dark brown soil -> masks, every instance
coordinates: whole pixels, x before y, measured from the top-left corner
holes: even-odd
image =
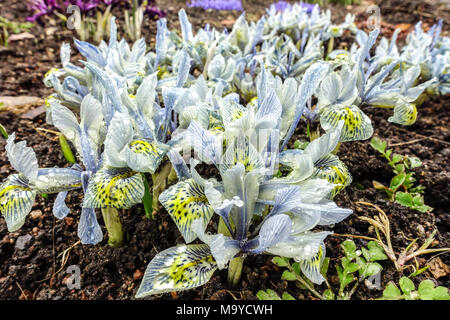
[[[23,228],[14,233],[8,233],[4,221],[0,218],[0,299],[133,299],[147,265],[156,253],[184,241],[170,218],[163,209],[156,215],[155,220],[145,218],[142,206],[123,211],[122,220],[127,237],[125,247],[118,249],[109,248],[105,240],[97,246],[78,245],[77,227],[80,211],[81,194],[72,191],[67,201],[72,210],[68,217],[61,221],[55,219],[51,213],[54,196],[50,195],[48,199],[38,198]],[[388,112],[369,108],[365,110],[374,123],[375,135],[393,144],[404,143],[417,139],[423,140],[393,148],[397,153],[418,156],[424,163],[417,171],[418,182],[426,187],[425,202],[435,209],[430,213],[421,213],[387,201],[383,193],[372,188],[372,179],[388,184],[393,175],[388,165],[369,145],[368,141],[342,144],[338,156],[349,166],[354,182],[335,198],[340,206],[355,209],[352,216],[334,227],[335,233],[374,236],[368,224],[359,220],[358,215],[373,216],[376,212],[369,207],[357,206],[355,202],[364,201],[376,204],[390,217],[394,249],[399,252],[409,244],[408,239],[419,238],[420,245],[430,232],[437,228],[437,242],[433,247],[449,247],[449,203],[448,194],[450,181],[448,160],[450,153],[448,97],[433,97],[420,106],[418,120],[412,127],[404,128],[387,122]],[[44,97],[52,92],[42,84],[43,75],[51,68],[59,65],[59,47],[63,41],[72,42],[72,31],[63,30],[58,22],[48,19],[31,31],[37,38],[10,43],[9,49],[0,49],[0,95],[24,95]],[[281,281],[282,270],[270,262],[271,256],[248,256],[244,266],[242,287],[232,290],[226,286],[226,271],[217,272],[205,286],[190,291],[154,296],[148,299],[198,299],[205,300],[256,299],[255,293],[261,289],[273,289],[280,294],[286,290],[298,299],[313,299],[309,293],[296,287],[294,283]],[[46,124],[44,113],[33,120],[22,119],[10,112],[0,112],[0,121],[10,133],[16,131],[18,140],[26,139],[36,152],[40,167],[67,166],[55,135],[35,128],[54,129]],[[388,35],[396,24],[413,23],[422,18],[429,26],[440,17],[448,18],[448,12],[439,11],[441,7],[422,1],[387,1],[380,1],[384,32]],[[240,13],[207,11],[200,9],[186,9],[195,28],[208,23],[216,27],[231,26]],[[342,255],[339,245],[346,238],[331,236],[327,239],[327,256],[331,256],[330,278],[332,287],[337,287],[335,266]],[[11,19],[23,21],[26,15],[24,2],[14,0],[0,6],[0,15]],[[179,28],[177,13],[185,1],[158,1],[161,8],[166,10],[170,28]],[[363,2],[362,6],[345,7],[334,5],[332,11],[336,21],[342,20],[348,9],[358,14],[359,25],[364,26],[365,10],[368,4]],[[65,284],[68,276],[66,270],[69,265],[78,265],[81,270],[81,289],[69,290]],[[247,17],[254,20],[262,14],[271,1],[246,1]],[[382,287],[392,280],[397,281],[401,276],[390,261],[383,261]],[[0,138],[0,179],[12,173],[4,149],[5,141]],[[382,291],[369,290],[362,284],[353,299],[369,299],[379,297]],[[144,34],[153,48],[156,25],[154,21],[146,20]],[[15,247],[17,238],[27,234],[32,236],[21,251]],[[412,279],[416,283],[425,278],[434,278],[428,271]],[[449,287],[449,275],[437,279],[437,284]],[[429,255],[417,260],[422,268],[429,259]],[[62,267],[62,253],[66,250],[67,260]],[[449,265],[448,255],[440,255],[441,259]],[[300,128],[297,138],[305,138],[304,131]],[[355,239],[357,245],[365,245],[367,241]],[[101,213],[97,217],[102,225]],[[121,11],[115,13],[120,19]]]

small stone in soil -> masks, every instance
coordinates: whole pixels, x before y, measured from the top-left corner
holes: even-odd
[[[136,280],[141,279],[143,276],[143,272],[141,270],[137,269],[134,273],[133,275],[133,279]]]
[[[35,220],[36,219],[40,219],[38,218],[42,217],[42,211],[40,210],[34,210],[30,212],[30,214],[31,218]]]
[[[32,237],[31,235],[27,234],[26,235],[18,237],[16,241],[15,248],[19,250],[23,250],[25,246],[25,245]]]

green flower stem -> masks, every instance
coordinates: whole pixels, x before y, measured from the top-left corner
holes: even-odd
[[[244,256],[238,256],[230,261],[229,264],[228,268],[227,281],[230,288],[237,288],[241,280],[243,265],[245,258]],[[222,218],[220,218],[218,228],[218,232],[225,235],[226,236],[230,237],[231,235]]]
[[[229,262],[227,280],[230,288],[234,288],[238,287],[239,284],[241,279],[244,260],[245,260],[245,257],[241,256],[240,256],[233,259]]]
[[[103,208],[101,209],[105,225],[107,229],[108,233],[108,243],[111,247],[115,248],[122,247],[123,245],[124,233],[122,227],[118,210],[115,208]]]
[[[152,215],[155,220],[157,218],[155,216],[160,206],[159,201],[159,197],[161,193],[165,190],[167,185],[167,181],[172,169],[172,164],[169,162],[164,165],[156,172],[152,176],[152,198],[153,203],[152,204],[153,211]]]
[[[333,50],[334,46],[334,38],[335,37],[331,36],[328,43],[327,54],[326,60],[330,59],[329,58],[329,56]]]

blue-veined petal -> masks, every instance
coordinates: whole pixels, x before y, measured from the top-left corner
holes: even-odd
[[[244,114],[247,110],[247,109],[235,101],[222,99],[218,99],[218,103],[220,108],[220,112],[224,126],[227,127],[231,125],[234,121],[240,119]]]
[[[176,86],[179,87],[183,87],[183,86],[188,78],[191,66],[191,63],[192,59],[190,59],[189,54],[185,51],[187,50],[183,50],[181,60],[178,66],[177,75],[177,79]]]
[[[35,152],[31,147],[26,147],[26,141],[21,141],[17,143],[14,143],[15,137],[15,133],[12,133],[7,140],[6,146],[5,147],[8,159],[13,168],[24,175],[28,180],[29,182],[33,183],[36,181],[38,173],[38,164]]]
[[[344,120],[344,126],[342,127],[340,141],[343,142],[361,140],[365,140],[371,137],[373,133],[373,128],[370,120],[357,106],[351,105],[352,106],[341,108],[340,106],[323,108],[320,115],[320,122],[322,127],[326,132],[338,126],[340,120]]]
[[[192,26],[188,19],[188,18],[184,9],[181,9],[178,13],[180,23],[182,34],[183,40],[187,42],[191,42],[193,39]]]
[[[154,173],[158,168],[160,164],[170,147],[163,143],[156,141],[135,140],[130,143],[130,148],[127,154],[127,163],[128,167],[135,171],[140,172],[147,172]]]
[[[144,195],[145,188],[143,182],[141,174],[128,168],[121,168],[103,167],[92,176],[89,182],[85,195],[83,203],[83,208],[107,208],[111,207],[116,208],[129,208],[138,203],[140,203]]]
[[[95,209],[91,208],[82,208],[80,219],[78,225],[78,235],[80,239],[82,244],[90,244],[94,245],[100,242],[103,238],[103,234],[100,226],[96,218]]]
[[[103,56],[99,49],[90,43],[82,41],[75,39],[75,44],[80,53],[89,60],[90,60],[100,66],[105,67],[107,64],[107,62]]]
[[[334,184],[333,191],[330,198],[332,198],[352,182],[352,177],[346,165],[336,156],[332,154],[329,154],[318,161],[314,171],[310,178],[320,178],[325,179],[332,184]]]
[[[303,274],[311,281],[316,284],[320,284],[325,280],[320,272],[322,264],[325,257],[325,246],[323,243],[319,248],[319,250],[316,255],[309,259],[301,260],[299,263]]]
[[[207,198],[204,192],[204,188],[192,179],[190,179],[179,182],[162,193],[159,198],[160,203],[163,205],[176,224],[184,238],[186,243],[189,243],[196,239],[197,235],[191,229],[191,225],[194,220],[201,219],[205,228],[208,224],[214,212],[213,208],[209,203]]]
[[[62,105],[56,100],[53,99],[49,101],[51,107],[52,119],[55,126],[63,133],[65,137],[73,143],[77,151],[81,154],[80,135],[80,127],[77,119],[73,112],[66,107]]]
[[[354,102],[358,95],[356,84],[356,76],[351,73],[348,67],[344,66],[340,72],[334,72],[330,73],[327,77],[325,77],[321,84],[318,96],[319,101],[317,106],[320,110],[323,106],[336,105],[341,105],[346,106],[350,105]]]
[[[258,241],[258,247],[250,251],[256,254],[262,253],[264,251],[268,248],[286,240],[290,235],[292,226],[292,222],[288,215],[283,214],[279,214],[270,217],[264,222],[259,232]]]
[[[167,249],[157,254],[147,267],[141,284],[135,298],[141,298],[153,294],[191,289],[203,285],[210,279],[217,267],[209,249],[209,245],[204,244],[198,245],[183,245]]]
[[[390,122],[395,123],[403,125],[411,125],[415,123],[417,116],[417,109],[414,103],[409,103],[401,99],[399,100],[398,100],[394,108],[394,115],[387,120]]]
[[[27,185],[26,178],[22,175],[14,174],[9,176],[5,182],[0,187],[0,210],[6,222],[9,233],[15,231],[21,228],[25,222],[25,218],[31,210],[35,200],[36,192]]]
[[[105,145],[105,152],[104,152],[106,164],[113,167],[127,167],[127,151],[129,143],[132,141],[134,133],[132,123],[130,119],[127,115],[122,113],[116,112],[110,123],[106,137],[104,145]]]
[[[61,219],[65,218],[69,213],[70,211],[65,202],[66,197],[69,191],[59,192],[54,202],[53,209],[53,213],[56,218]]]
[[[220,169],[221,173],[233,167],[238,163],[243,164],[246,172],[248,172],[259,169],[264,168],[264,164],[261,156],[256,149],[245,136],[241,131],[235,138],[232,143],[227,149],[220,165]]]
[[[180,153],[173,148],[171,148],[167,153],[167,155],[176,173],[179,180],[189,179],[188,178],[190,177],[189,169],[186,164],[183,158],[181,157]]]
[[[94,161],[97,160],[99,152],[99,147],[101,143],[100,130],[103,124],[103,120],[102,107],[101,103],[91,95],[87,94],[83,99],[80,109],[80,128],[86,136],[87,143],[89,143],[89,147],[92,149],[93,155],[89,156],[94,158]],[[83,151],[83,157],[87,158],[86,151]]]
[[[231,210],[230,215],[236,229],[236,236],[238,240],[246,239],[249,226],[254,213],[254,209],[259,192],[260,181],[263,175],[262,170],[255,170],[245,173],[245,168],[243,164],[239,163],[232,168],[222,173],[223,184],[225,191],[224,196],[229,199],[237,196],[243,203],[242,207],[236,207]]]
[[[303,76],[301,84],[298,90],[298,101],[295,112],[294,119],[280,149],[283,150],[292,136],[300,120],[305,108],[306,103],[314,93],[318,86],[321,81],[328,71],[329,67],[327,64],[321,63],[315,63],[308,68]]]
[[[321,217],[319,222],[318,225],[330,225],[338,223],[342,221],[348,217],[349,215],[353,213],[354,212],[350,209],[338,207],[335,202],[331,201],[324,201],[319,204],[322,208]]]
[[[222,141],[217,137],[210,132],[206,130],[201,127],[193,120],[187,130],[190,140],[190,142],[198,156],[200,160],[208,164],[214,163],[214,164],[218,165],[222,156]]]
[[[197,235],[199,239],[209,246],[212,255],[217,264],[219,269],[224,269],[228,263],[235,255],[241,251],[239,244],[239,241],[235,240],[232,238],[219,233],[219,234],[210,235],[205,233],[205,227],[201,219],[198,219],[192,222],[192,229]]]
[[[287,240],[279,243],[267,249],[266,252],[273,255],[277,255],[285,257],[292,258],[298,262],[302,260],[309,259],[313,257],[318,253],[323,241],[326,237],[333,233],[326,231],[321,232],[308,232],[302,233],[298,235],[292,236]]]
[[[155,101],[156,93],[156,87],[158,81],[156,73],[155,73],[148,76],[144,79],[142,83],[139,87],[136,94],[136,105],[140,113],[147,119],[151,119],[156,112],[153,106]]]
[[[68,168],[42,168],[38,170],[38,176],[35,185],[36,189],[41,193],[55,193],[77,189],[82,187],[81,178],[81,171]]]
[[[257,128],[274,128],[277,126],[282,113],[282,106],[280,101],[275,91],[271,89],[263,101],[259,104],[258,109],[255,115],[256,124]],[[267,125],[267,123],[272,123],[271,125]]]
[[[308,231],[312,229],[319,224],[321,217],[321,211],[314,209],[318,207],[311,204],[302,204],[301,209],[293,209],[289,215],[291,219],[292,223],[292,234],[297,234],[302,233]],[[304,211],[305,206],[309,209]]]
[[[269,214],[271,216],[283,213],[288,212],[295,208],[301,204],[301,194],[300,187],[296,186],[292,186],[284,188],[277,191],[275,196],[273,208]]]
[[[287,183],[292,184],[297,183],[306,179],[310,177],[313,172],[314,168],[312,159],[310,155],[302,153],[303,154],[299,154],[299,152],[289,152],[292,150],[288,150],[280,154],[280,162],[288,166],[292,169],[286,177],[279,178],[275,178],[273,182],[282,183]]]
[[[344,120],[340,120],[335,128],[329,131],[323,135],[309,143],[307,147],[305,148],[304,153],[310,155],[315,166],[319,164],[315,164],[321,159],[329,154],[335,150],[340,138],[342,129],[344,125]]]

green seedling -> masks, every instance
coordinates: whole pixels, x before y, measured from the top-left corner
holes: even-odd
[[[30,30],[35,25],[29,22],[19,22],[11,21],[5,18],[0,16],[0,45],[5,46],[3,47],[8,47],[9,41],[9,34],[18,34],[22,32]]]
[[[328,289],[321,294],[314,288],[314,284],[306,278],[301,269],[301,265],[297,262],[291,264],[289,259],[282,257],[274,257],[272,261],[276,266],[288,268],[282,273],[282,280],[291,281],[296,281],[296,284],[299,288],[308,290],[316,297],[322,300],[349,300],[356,290],[360,283],[365,283],[369,286],[372,284],[367,279],[380,273],[383,268],[377,261],[386,260],[388,257],[384,254],[383,249],[374,240],[368,243],[367,248],[361,246],[361,250],[357,250],[356,244],[350,239],[343,242],[341,245],[345,255],[341,258],[341,265],[336,266],[339,280],[339,288],[337,294],[333,289],[328,282],[326,277],[330,262],[330,258],[324,258],[320,270]],[[267,292],[260,291],[257,293],[266,298],[265,300],[276,299]],[[348,288],[351,283],[355,283],[349,291]]]
[[[356,204],[368,205],[373,207],[377,210],[379,214],[373,218],[365,217],[359,217],[359,219],[367,222],[373,226],[376,234],[377,238],[361,236],[363,239],[374,241],[383,249],[385,253],[394,264],[397,271],[401,272],[407,268],[413,268],[413,275],[416,275],[426,270],[417,268],[417,263],[416,266],[408,263],[412,260],[421,255],[432,253],[445,252],[450,252],[450,248],[429,249],[429,247],[433,242],[435,238],[436,230],[431,233],[431,234],[420,247],[417,244],[417,238],[411,241],[407,247],[401,251],[401,253],[397,255],[394,250],[392,245],[390,231],[390,222],[385,212],[377,206],[370,203],[362,202],[356,202]],[[385,235],[383,241],[381,234]]]
[[[367,246],[367,248],[361,247],[361,250],[357,250],[356,245],[350,238],[341,244],[345,255],[341,260],[341,266],[336,266],[340,285],[336,299],[341,300],[349,300],[355,292],[360,283],[365,282],[370,286],[370,282],[364,281],[368,278],[380,274],[382,267],[377,261],[386,260],[388,257],[383,253],[383,248],[374,241],[370,241]],[[331,289],[329,289],[324,293],[330,298],[335,296]],[[351,283],[354,283],[351,289],[347,289]]]
[[[387,159],[388,163],[392,168],[395,175],[391,180],[390,185],[386,186],[378,181],[373,181],[374,188],[385,191],[391,201],[394,201],[402,205],[421,212],[427,212],[433,209],[429,206],[425,205],[423,195],[425,187],[420,185],[414,186],[415,179],[414,176],[415,172],[410,170],[421,166],[422,164],[421,160],[416,157],[403,156],[399,154],[394,154],[392,149],[387,149],[387,143],[375,137],[373,137],[370,143],[372,147],[383,155]]]
[[[425,280],[420,283],[417,290],[416,289],[414,283],[410,279],[406,277],[402,277],[399,281],[399,289],[393,281],[389,282],[383,292],[383,296],[377,300],[450,300],[450,296],[449,291],[447,288],[441,286],[437,286],[430,280]]]

